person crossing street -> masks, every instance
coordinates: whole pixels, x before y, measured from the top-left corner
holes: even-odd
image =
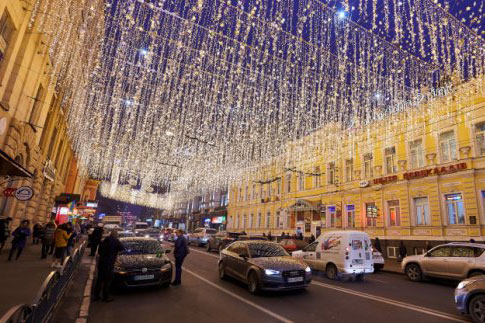
[[[176,232],[177,238],[175,242],[174,248],[175,266],[176,270],[175,271],[175,278],[171,285],[177,286],[181,284],[182,265],[185,258],[190,252],[188,246],[187,241],[183,234],[183,230],[177,230]]]

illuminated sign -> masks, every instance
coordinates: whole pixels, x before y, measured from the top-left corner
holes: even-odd
[[[392,175],[394,176],[390,176],[381,178],[374,179],[373,182],[375,184],[386,184],[392,182],[399,180],[398,179],[397,175]]]
[[[433,175],[440,175],[452,173],[462,170],[467,169],[467,164],[468,163],[464,162],[462,163],[448,166],[438,167],[435,168],[418,171],[405,173],[404,175],[404,179],[410,180],[411,179],[421,178]]]
[[[86,206],[92,208],[96,208],[98,207],[98,203],[96,202],[88,202],[87,201]]]
[[[214,224],[220,224],[225,222],[226,220],[226,216],[215,216],[217,217],[213,217],[211,221]]]
[[[69,208],[65,207],[60,207],[59,212],[60,215],[67,215],[69,211]]]

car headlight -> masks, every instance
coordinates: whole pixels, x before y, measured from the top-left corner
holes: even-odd
[[[161,271],[166,271],[171,269],[172,268],[171,263],[167,263],[165,264],[161,267]]]
[[[114,268],[114,272],[120,274],[124,274],[126,273],[123,268],[119,266],[115,266]]]
[[[280,273],[280,271],[268,269],[265,269],[265,275],[279,275]]]
[[[149,238],[150,236],[147,234],[144,235],[145,238]]]
[[[311,271],[311,269],[308,265],[305,269],[305,272],[310,273]]]
[[[457,287],[457,289],[462,289],[464,288],[471,283],[472,283],[472,281],[468,281],[467,280],[460,282]]]

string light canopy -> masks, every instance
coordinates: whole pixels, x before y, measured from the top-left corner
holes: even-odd
[[[296,153],[294,143],[309,135],[313,146],[321,145],[338,130],[350,130],[386,119],[412,108],[405,104],[426,88],[438,87],[454,78],[457,83],[484,77],[485,43],[478,30],[458,20],[440,2],[428,0],[349,0],[335,1],[313,0],[152,0],[109,0],[105,9],[105,27],[99,61],[90,71],[87,83],[69,111],[70,134],[80,161],[94,177],[106,181],[100,192],[109,197],[166,209],[181,200],[206,192],[223,188],[264,164],[276,164],[275,156],[287,156],[278,167],[293,168],[303,154]],[[471,11],[483,11],[482,5]]]

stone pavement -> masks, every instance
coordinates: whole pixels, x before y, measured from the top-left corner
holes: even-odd
[[[32,245],[32,241],[30,238],[28,243],[21,256],[18,261],[13,260],[10,262],[7,261],[8,255],[11,245],[8,240],[0,257],[0,317],[12,307],[19,304],[31,304],[36,296],[38,291],[49,274],[52,270],[50,266],[52,261],[51,255],[45,259],[40,260],[41,252],[41,244],[37,245]]]

